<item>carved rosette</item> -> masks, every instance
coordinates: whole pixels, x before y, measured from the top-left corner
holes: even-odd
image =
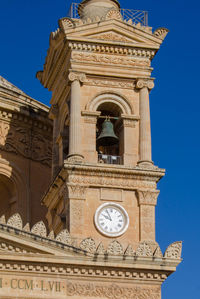
[[[110,10],[109,10],[106,16],[106,19],[113,19],[122,20],[122,17],[119,11],[120,10],[112,9]]]
[[[151,205],[156,206],[157,202],[157,199],[160,192],[159,190],[151,191],[153,190],[137,190],[137,193],[139,205]]]

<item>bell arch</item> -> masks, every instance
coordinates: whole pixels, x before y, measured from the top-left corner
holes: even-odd
[[[97,111],[97,108],[101,105],[105,103],[109,103],[112,105],[118,106],[121,110],[122,114],[130,115],[134,114],[133,112],[133,108],[125,97],[119,94],[111,92],[105,92],[95,96],[86,106],[86,110],[89,111]]]

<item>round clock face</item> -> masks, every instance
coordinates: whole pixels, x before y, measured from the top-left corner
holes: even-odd
[[[103,234],[107,236],[114,237],[122,235],[127,229],[129,224],[129,219],[128,215],[126,211],[123,207],[118,204],[114,203],[105,203],[98,208],[95,214],[95,224],[98,230]]]

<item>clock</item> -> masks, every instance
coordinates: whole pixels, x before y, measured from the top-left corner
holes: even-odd
[[[115,203],[104,203],[97,209],[94,218],[95,224],[97,229],[104,235],[111,237],[116,237],[121,235],[127,230],[129,223],[129,219],[128,214],[124,208],[120,205]]]

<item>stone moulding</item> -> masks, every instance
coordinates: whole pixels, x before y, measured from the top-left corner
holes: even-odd
[[[23,225],[21,217],[19,214],[15,214],[7,220],[7,223],[4,215],[0,217],[0,231],[7,231],[8,233],[12,233],[26,237],[35,239],[38,243],[46,243],[50,245],[58,246],[60,248],[66,249],[73,248],[80,252],[83,252],[89,256],[93,256],[94,255],[102,257],[105,256],[117,256],[122,258],[122,259],[126,256],[133,259],[137,258],[148,258],[152,259],[158,258],[162,258],[162,252],[157,244],[156,250],[152,250],[155,245],[156,244],[152,244],[147,241],[140,242],[137,247],[135,252],[130,244],[125,250],[122,245],[119,241],[115,240],[110,242],[107,248],[104,249],[103,243],[96,244],[94,240],[90,237],[82,240],[79,244],[72,239],[69,233],[66,229],[62,230],[56,237],[53,231],[47,237],[47,230],[45,225],[41,220],[33,226],[31,230],[22,229]],[[170,260],[180,261],[181,258],[182,242],[174,242],[169,246],[165,252],[164,259],[172,259]]]
[[[143,57],[149,58],[151,59],[155,56],[156,52],[155,50],[137,48],[126,46],[112,46],[102,44],[104,45],[99,44],[95,45],[91,43],[85,42],[68,42],[68,47],[72,50],[87,52],[106,54],[111,54],[128,56]]]

